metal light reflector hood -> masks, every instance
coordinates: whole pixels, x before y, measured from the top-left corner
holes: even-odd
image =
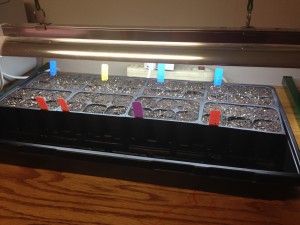
[[[207,64],[241,66],[293,67],[300,68],[300,30],[268,30],[246,29],[165,29],[143,28],[119,28],[97,27],[58,26],[52,25],[48,26],[34,25],[3,25],[2,28],[5,38],[0,53],[0,55],[7,56],[21,56],[54,58],[87,59],[114,61],[155,62],[198,64]]]

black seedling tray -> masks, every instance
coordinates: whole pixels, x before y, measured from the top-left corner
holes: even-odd
[[[158,83],[153,79],[134,78],[113,76],[106,82],[101,81],[100,76],[81,74],[62,74],[52,77],[45,73],[39,74],[14,88],[0,98],[0,115],[3,121],[0,130],[1,139],[5,142],[30,145],[49,146],[62,151],[69,149],[78,149],[82,155],[94,153],[96,157],[109,157],[113,160],[119,158],[128,159],[131,165],[143,168],[141,161],[147,162],[152,161],[158,162],[155,169],[161,169],[170,163],[178,168],[173,170],[194,170],[191,168],[210,168],[211,175],[230,177],[254,181],[245,175],[249,172],[275,178],[270,180],[277,182],[279,178],[286,179],[287,183],[298,184],[300,180],[299,169],[300,165],[297,146],[275,91],[272,87],[255,85],[233,84],[225,84],[220,87],[214,87],[211,83],[168,80],[162,84]],[[220,110],[222,114],[220,127],[208,126],[209,114],[212,109]],[[131,105],[134,100],[142,102],[144,113],[144,119],[134,118]],[[40,110],[35,100],[35,96],[43,96],[49,106],[49,111]],[[62,112],[55,99],[64,97],[70,108],[71,112]],[[235,173],[224,175],[224,170],[235,170]],[[128,156],[135,156],[129,160]],[[88,148],[89,153],[85,152]]]

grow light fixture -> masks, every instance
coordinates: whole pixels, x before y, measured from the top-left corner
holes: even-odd
[[[23,56],[53,58],[86,59],[124,61],[166,63],[177,63],[188,64],[246,66],[281,67],[300,68],[300,30],[242,29],[186,29],[122,28],[96,27],[61,26],[50,25],[44,26],[34,24],[26,25],[12,25],[6,24],[1,27],[3,32],[2,47],[0,50],[0,55],[7,56]]]

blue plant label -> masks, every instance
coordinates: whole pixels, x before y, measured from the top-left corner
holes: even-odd
[[[50,60],[50,76],[56,76],[57,72],[57,70],[56,61],[54,60]]]
[[[214,86],[221,86],[222,84],[223,75],[224,71],[223,68],[216,68],[214,78]]]
[[[157,67],[158,72],[157,73],[157,82],[160,83],[164,83],[165,73],[165,64],[158,64]]]

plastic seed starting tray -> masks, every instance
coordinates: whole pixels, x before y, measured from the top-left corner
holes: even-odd
[[[281,179],[288,183],[299,184],[299,158],[297,146],[275,91],[272,87],[265,86],[236,84],[225,84],[217,87],[210,83],[168,80],[163,83],[158,83],[153,79],[112,76],[104,83],[99,76],[82,74],[59,74],[53,78],[43,72],[20,84],[5,94],[0,99],[0,115],[3,121],[0,130],[1,138],[4,142],[51,147],[55,146],[54,155],[59,148],[63,153],[67,149],[77,149],[73,154],[88,155],[94,157],[108,157],[112,163],[116,159],[121,160],[131,166],[170,170],[177,172],[202,173],[204,169],[206,175],[234,178],[253,181],[270,181],[277,182]],[[208,125],[211,110],[218,110],[222,113],[219,127]],[[141,101],[143,109],[144,119],[134,118],[132,106],[132,101]],[[35,99],[38,95],[44,97],[49,108],[48,112],[40,109]],[[71,112],[62,112],[56,98],[65,98]]]

